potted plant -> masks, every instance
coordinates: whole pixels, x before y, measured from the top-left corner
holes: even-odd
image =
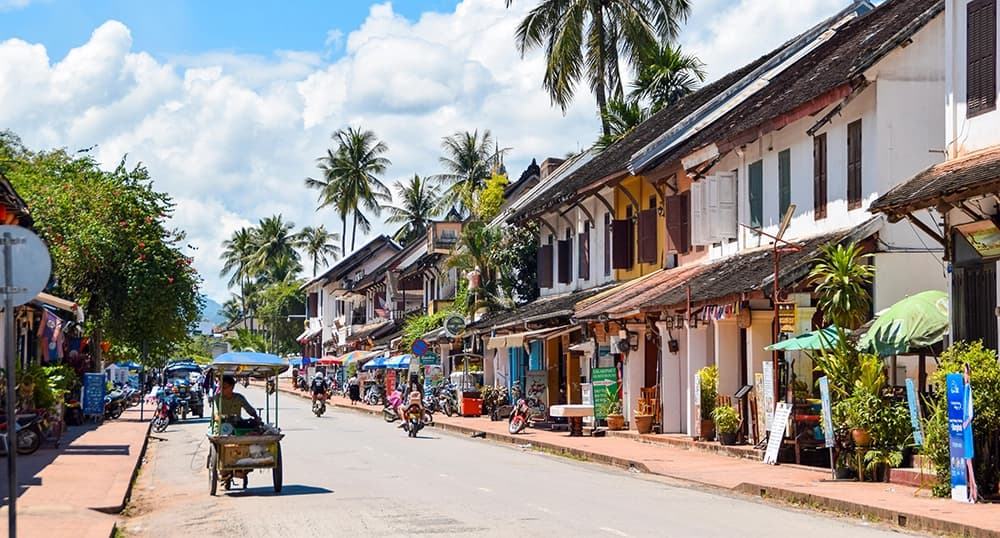
[[[735,408],[730,405],[716,407],[713,411],[712,416],[721,445],[735,445],[740,422],[738,412]]]
[[[881,481],[888,482],[890,477],[890,468],[899,466],[902,462],[903,456],[902,451],[891,447],[878,447],[867,450],[864,455],[865,470],[873,476],[876,481]]]
[[[625,420],[622,411],[621,403],[616,392],[607,387],[604,387],[606,397],[598,409],[599,413],[604,415],[609,430],[616,431],[624,429],[624,424]]]
[[[635,427],[639,434],[646,434],[651,433],[653,424],[654,416],[652,409],[648,402],[640,399],[637,403],[636,407],[634,411]]]
[[[700,388],[700,436],[702,440],[711,441],[715,439],[715,425],[712,419],[712,414],[715,408],[718,395],[718,370],[717,366],[713,365],[704,367],[698,371],[699,384]]]

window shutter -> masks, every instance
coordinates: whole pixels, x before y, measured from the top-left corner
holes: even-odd
[[[657,250],[658,245],[657,222],[657,210],[655,208],[640,211],[638,215],[638,254],[640,263],[655,263],[658,261]]]
[[[557,251],[558,261],[558,282],[564,284],[572,282],[572,239],[557,241],[558,253]]]
[[[585,228],[583,232],[578,235],[579,244],[578,249],[579,262],[578,263],[579,278],[585,280],[590,280],[590,245],[589,238],[590,226],[586,222],[584,225]]]
[[[630,269],[632,266],[632,224],[630,219],[612,220],[612,268],[617,269]]]
[[[543,341],[537,340],[530,343],[529,370],[534,371],[544,370],[543,351]]]
[[[607,276],[611,274],[612,266],[612,221],[610,213],[605,213],[604,228],[603,254],[604,260],[604,275]]]
[[[539,288],[553,288],[553,246],[549,244],[538,247],[538,272],[537,279]]]
[[[683,253],[687,252],[687,238],[685,232],[685,224],[687,216],[681,213],[686,212],[685,201],[687,197],[687,193],[667,197],[666,202],[666,213],[667,233],[669,241],[667,245],[667,250]]]
[[[995,0],[976,0],[967,4],[967,81],[967,116],[971,117],[995,109],[996,105],[996,11]]]
[[[737,239],[738,235],[738,193],[737,174],[730,172],[718,173],[718,215],[713,219],[717,221],[719,240]]]
[[[715,243],[721,241],[720,236],[721,228],[718,221],[719,209],[719,179],[717,175],[712,175],[705,179],[704,200],[702,217],[705,221],[704,228],[707,233],[707,238],[709,243]]]
[[[780,223],[791,203],[791,174],[790,149],[782,150],[778,155],[778,181],[779,201],[778,208],[779,210],[777,219]]]
[[[763,162],[759,160],[750,164],[748,168],[749,184],[750,226],[754,228],[761,228],[763,224]]]
[[[847,194],[848,200],[848,208],[852,209],[860,207],[862,194],[862,128],[861,119],[848,124],[848,161],[847,166],[848,178],[848,190]]]
[[[706,237],[707,233],[703,216],[703,210],[704,206],[703,202],[705,186],[703,181],[691,183],[690,196],[690,213],[691,243],[697,245],[702,245],[706,243]]]
[[[814,207],[815,219],[819,220],[827,216],[827,142],[826,133],[815,135],[814,140],[813,156],[814,160]]]
[[[318,317],[320,314],[318,310],[318,293],[310,293],[308,299],[308,315],[311,317]]]

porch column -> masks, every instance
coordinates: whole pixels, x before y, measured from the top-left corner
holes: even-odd
[[[700,417],[695,415],[698,411],[697,402],[692,401],[695,393],[695,376],[700,369],[710,364],[714,364],[712,349],[714,342],[711,337],[710,326],[705,324],[701,324],[695,329],[688,328],[686,332],[687,338],[687,377],[686,383],[688,387],[686,400],[687,434],[693,436],[694,432],[693,426]]]
[[[684,431],[683,413],[686,409],[684,405],[684,392],[682,382],[682,357],[680,353],[670,353],[669,348],[669,342],[672,336],[672,331],[668,330],[665,322],[657,322],[656,324],[661,340],[661,411],[663,419],[663,433],[680,433]]]
[[[751,327],[746,330],[747,346],[747,375],[748,383],[755,384],[755,374],[763,374],[762,362],[772,360],[772,352],[765,351],[764,347],[771,344],[773,337],[771,324],[774,316],[772,310],[753,310],[751,317]],[[763,416],[757,416],[758,436],[764,436],[763,430],[765,421]],[[754,416],[749,408],[749,397],[747,401],[748,406],[744,411],[748,418]],[[765,391],[770,391],[771,389],[765,386]],[[748,431],[753,432],[752,426]],[[760,440],[754,438],[755,442]]]
[[[715,363],[719,371],[719,379],[718,394],[724,396],[732,396],[740,388],[740,354],[739,329],[735,319],[715,320],[714,342],[716,351]]]

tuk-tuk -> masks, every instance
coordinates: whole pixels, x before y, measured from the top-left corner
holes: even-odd
[[[265,394],[266,417],[262,424],[250,424],[235,417],[221,417],[219,397],[212,398],[212,418],[209,432],[210,450],[207,461],[211,495],[215,495],[219,484],[229,491],[235,478],[242,478],[243,488],[247,488],[248,474],[254,470],[271,470],[274,492],[280,493],[282,486],[282,460],[280,442],[284,436],[278,427],[277,390],[273,394],[274,421],[271,423],[272,394]],[[252,352],[230,352],[216,357],[209,368],[208,375],[213,376],[215,383],[221,386],[222,376],[229,375],[235,378],[247,376],[259,379],[270,380],[289,368],[289,362],[275,355]]]
[[[204,416],[203,393],[199,382],[202,375],[201,367],[191,360],[182,359],[170,362],[164,369],[164,380],[180,403],[181,420],[186,420],[188,411],[200,418]]]

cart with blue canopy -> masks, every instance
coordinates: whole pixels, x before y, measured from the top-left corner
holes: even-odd
[[[245,489],[248,481],[247,475],[254,470],[271,470],[274,490],[278,494],[282,487],[282,459],[280,442],[284,436],[278,427],[278,391],[273,391],[273,405],[271,403],[272,393],[265,393],[266,418],[262,424],[249,424],[238,417],[224,417],[221,413],[220,397],[212,399],[212,420],[208,434],[210,449],[207,461],[211,495],[215,495],[219,484],[229,490],[235,478],[242,478]],[[223,376],[248,377],[270,381],[289,368],[288,361],[275,355],[252,352],[230,352],[219,356],[211,364],[208,371],[217,385],[221,385]],[[273,424],[270,416],[272,407],[274,411]]]

